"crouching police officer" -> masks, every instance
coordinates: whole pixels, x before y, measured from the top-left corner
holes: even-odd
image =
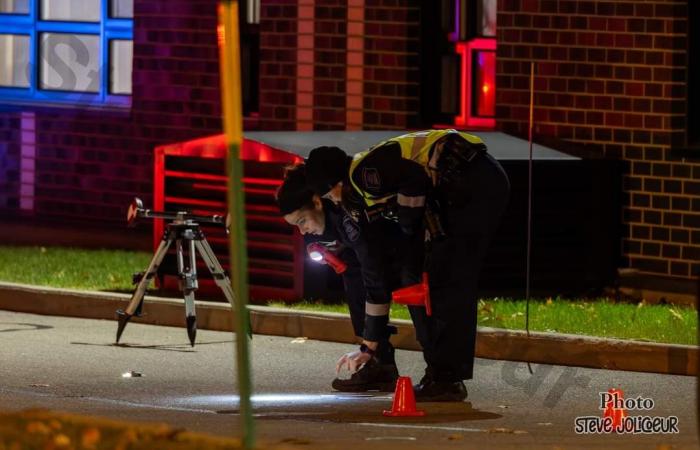
[[[337,147],[320,147],[312,150],[306,164],[308,185],[316,194],[330,199],[352,212],[353,217],[371,219],[380,215],[376,211],[391,211],[405,236],[424,236],[426,223],[432,236],[425,264],[429,276],[432,316],[428,317],[422,307],[409,307],[427,366],[424,377],[414,388],[417,401],[463,401],[468,395],[462,380],[472,379],[477,322],[477,281],[488,246],[507,205],[510,187],[508,179],[500,164],[486,151],[486,147],[479,137],[454,130],[429,130],[404,135],[390,139],[352,157]],[[416,251],[408,253],[407,265],[415,264]]]
[[[349,353],[337,362],[337,373],[343,365],[353,372],[349,380],[337,378],[331,383],[335,390],[350,392],[362,392],[372,390],[390,392],[394,390],[398,373],[394,356],[394,349],[389,340],[390,335],[396,332],[395,328],[388,325],[388,311],[391,288],[415,282],[421,274],[408,274],[401,266],[392,271],[391,261],[400,261],[401,248],[395,223],[379,221],[371,226],[354,221],[343,209],[316,195],[308,188],[304,164],[288,167],[283,183],[278,190],[276,197],[280,212],[289,224],[297,227],[305,237],[305,241],[331,242],[338,241],[343,250],[337,255],[347,264],[347,268],[342,274],[345,291],[355,335],[364,339],[359,351]],[[375,313],[380,310],[383,316],[377,320],[377,314],[366,315],[367,311]]]

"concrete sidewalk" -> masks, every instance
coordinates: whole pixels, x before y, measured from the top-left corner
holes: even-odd
[[[554,333],[531,332],[529,337],[524,331],[518,331],[479,327],[476,355],[483,358],[608,369],[683,375],[698,375],[698,347],[681,345],[650,343]],[[6,283],[0,283],[0,309],[19,312],[98,319],[115,319],[115,310],[125,307],[130,297],[126,294],[80,291]],[[259,306],[250,306],[253,332],[257,334],[297,337],[352,344],[355,340],[348,316],[344,314],[308,312]],[[184,326],[183,300],[157,297],[146,297],[143,317],[134,318],[132,322],[171,326]],[[233,331],[233,316],[227,303],[197,301],[197,328],[220,331]],[[391,340],[397,348],[420,351],[411,321],[393,320],[400,333]]]

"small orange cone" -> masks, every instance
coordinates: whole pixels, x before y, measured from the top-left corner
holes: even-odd
[[[426,309],[426,314],[431,317],[432,313],[428,278],[428,274],[424,272],[421,283],[405,287],[392,292],[392,301],[400,304],[416,306],[424,306]]]
[[[395,391],[392,407],[391,411],[383,410],[383,416],[400,417],[404,417],[425,416],[425,411],[416,409],[416,403],[412,383],[410,377],[402,376],[398,378]]]

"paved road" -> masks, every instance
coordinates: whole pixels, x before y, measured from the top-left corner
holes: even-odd
[[[529,375],[526,364],[478,359],[475,380],[468,382],[469,401],[462,404],[422,404],[428,415],[420,419],[395,419],[382,417],[381,411],[390,407],[390,395],[353,395],[334,393],[329,386],[336,358],[349,349],[346,345],[291,338],[255,335],[252,347],[257,425],[260,442],[286,442],[304,449],[391,449],[435,448],[560,449],[694,449],[698,448],[695,408],[695,378],[541,365],[533,365],[534,375]],[[135,421],[158,421],[197,431],[234,436],[238,422],[233,365],[233,337],[230,333],[199,331],[197,347],[190,349],[184,329],[130,324],[122,339],[124,346],[113,345],[116,322],[0,312],[0,409],[7,410],[41,407]],[[576,416],[600,416],[598,393],[613,387],[624,389],[625,396],[651,398],[656,403],[652,411],[630,411],[630,415],[679,416],[679,435],[578,435],[573,431]],[[420,352],[399,351],[396,357],[403,374],[419,379],[423,368]],[[143,373],[144,377],[125,379],[121,374],[131,370]]]

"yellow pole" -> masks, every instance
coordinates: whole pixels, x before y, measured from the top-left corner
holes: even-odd
[[[242,180],[243,174],[240,152],[242,141],[242,122],[239,33],[238,26],[238,0],[222,0],[219,10],[218,36],[219,40],[222,102],[224,128],[228,152],[227,166],[229,182],[228,187],[228,210],[231,218],[229,241],[230,269],[233,289],[235,293],[234,321],[239,392],[239,413],[243,447],[248,450],[254,448],[255,438],[251,399],[252,383],[250,370],[249,341],[248,299],[246,229]]]

